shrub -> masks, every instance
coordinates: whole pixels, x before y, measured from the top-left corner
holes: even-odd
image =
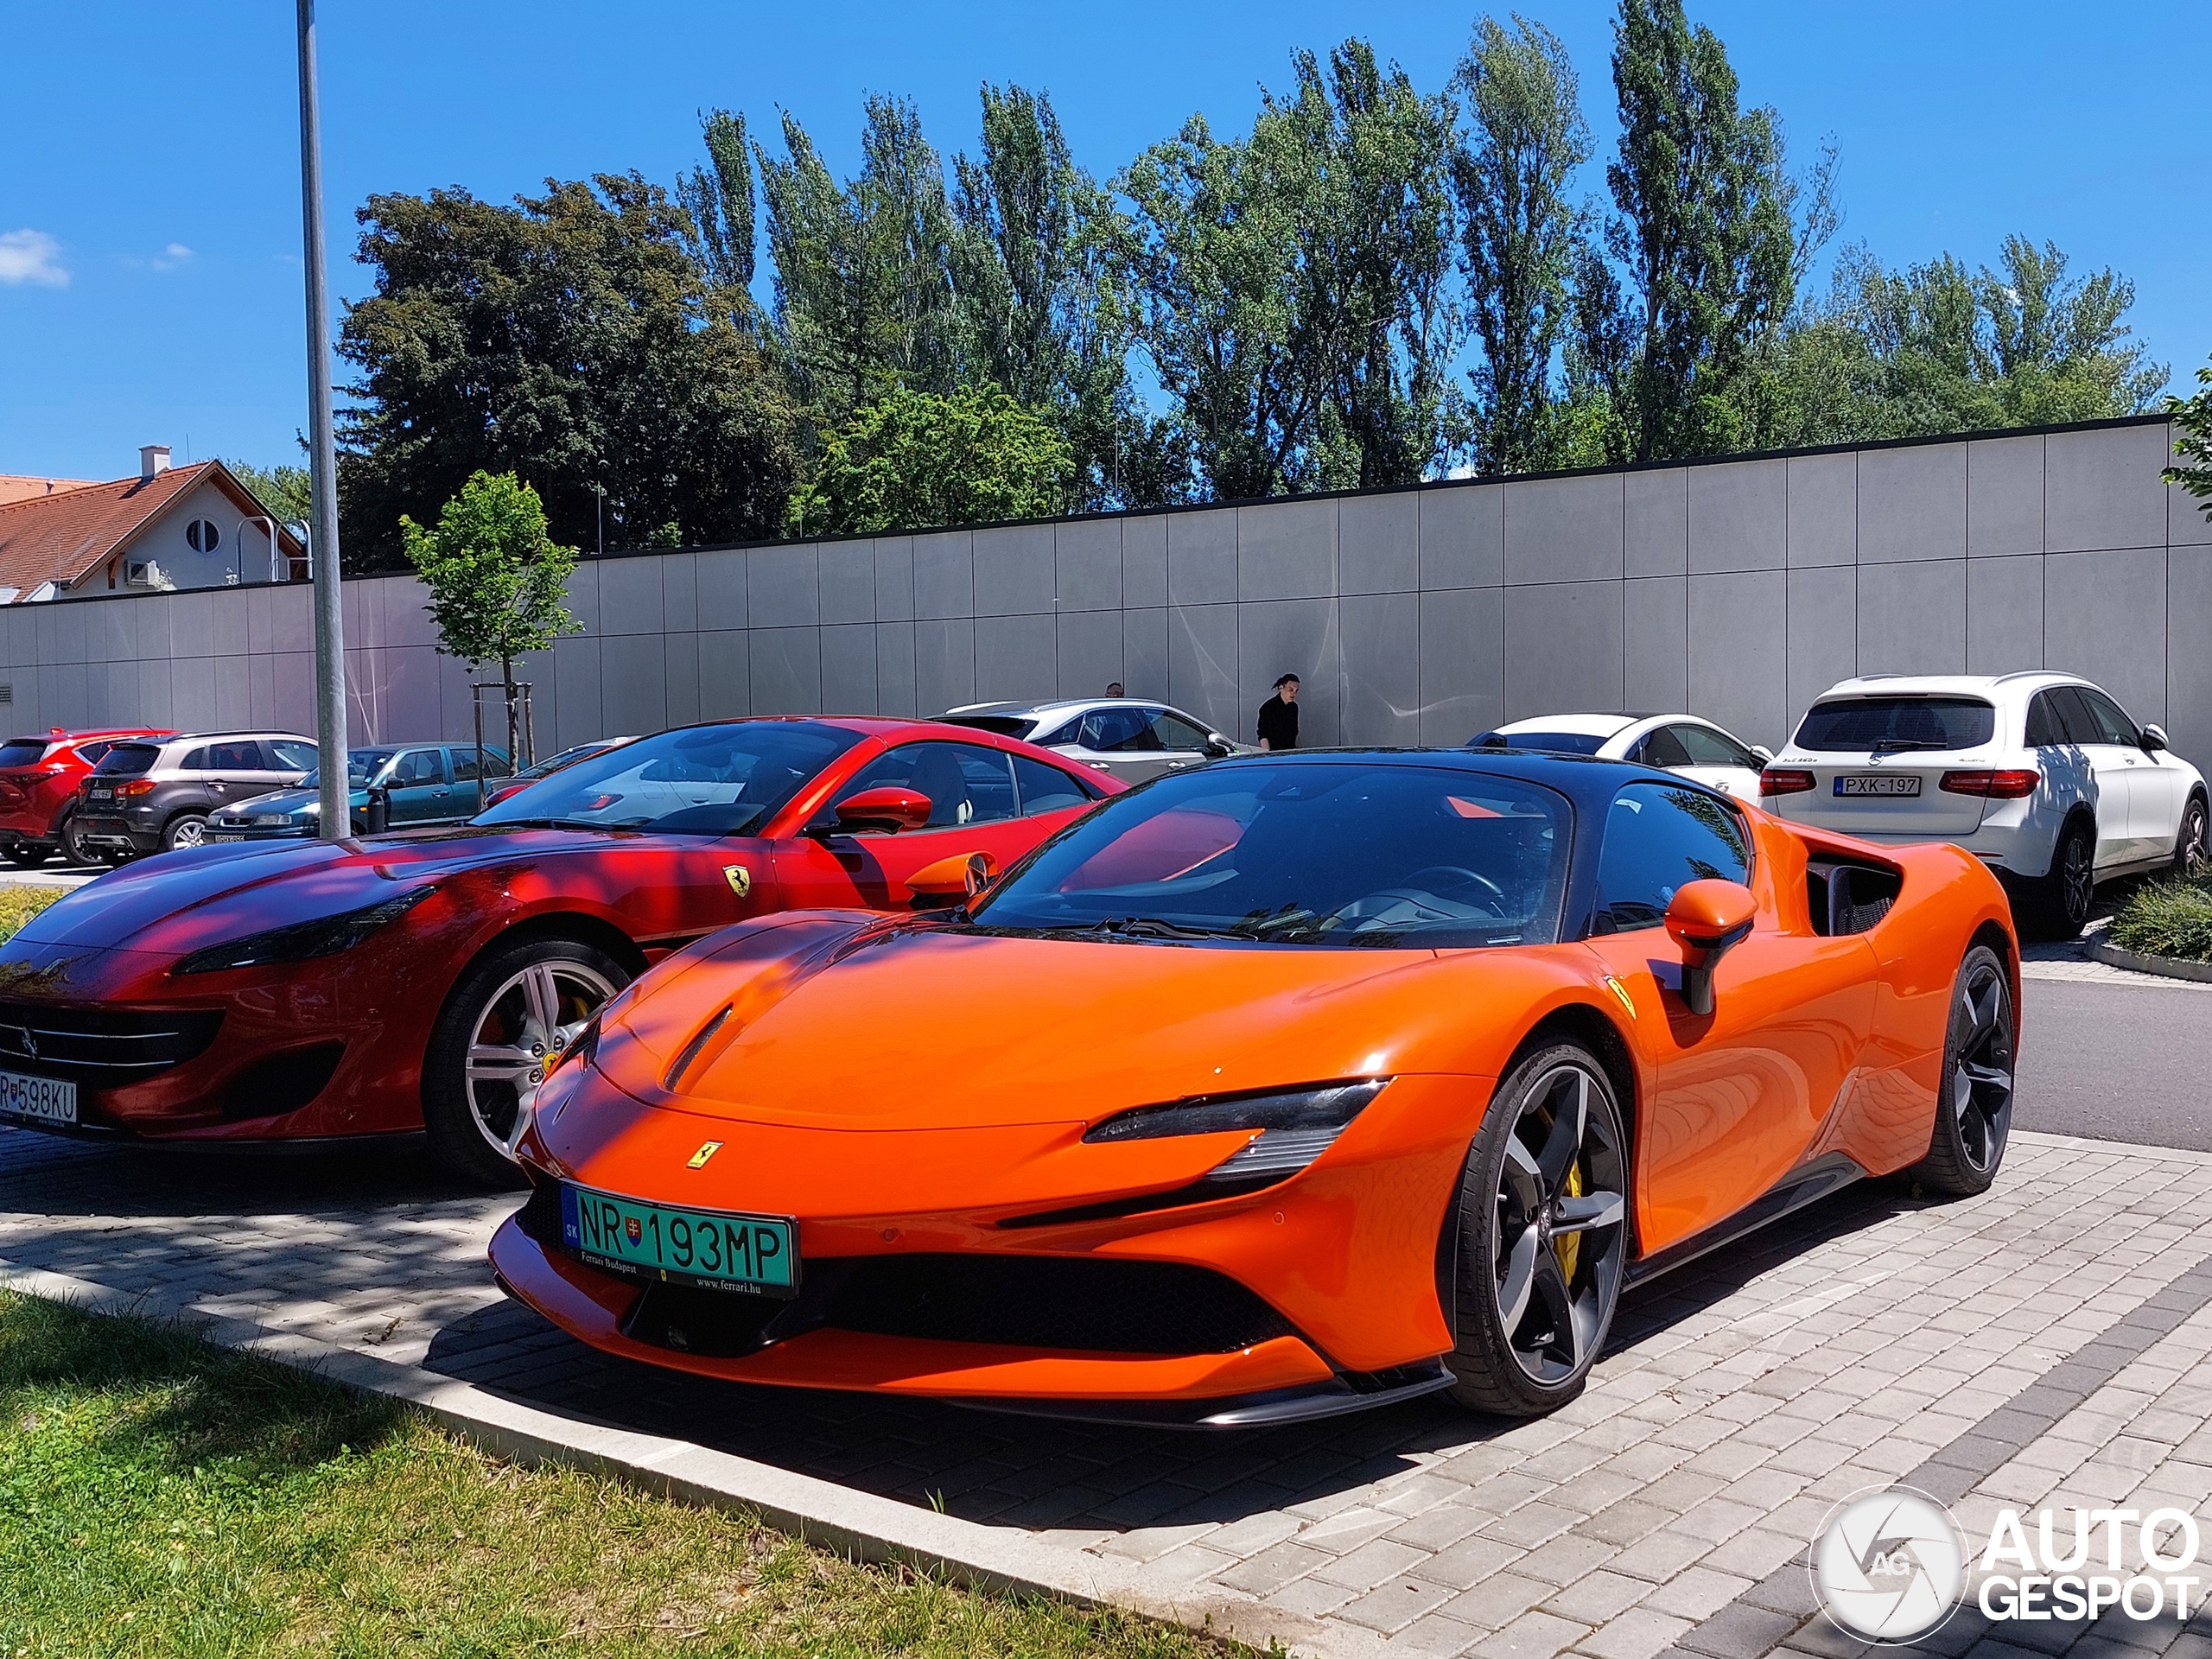
[[[2194,880],[2166,880],[2147,883],[2129,897],[2116,913],[2110,931],[2112,944],[2145,955],[2196,962],[2212,961],[2212,877],[2200,877]]]

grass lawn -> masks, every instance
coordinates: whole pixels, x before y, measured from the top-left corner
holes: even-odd
[[[959,1589],[899,1569],[856,1565],[775,1532],[744,1515],[680,1506],[575,1472],[507,1466],[464,1446],[406,1408],[358,1397],[286,1367],[216,1349],[171,1329],[0,1294],[0,1659],[117,1655],[730,1655],[857,1659],[863,1656],[1034,1656],[1041,1659],[1228,1659],[1249,1649],[1126,1615]]]
[[[11,937],[33,918],[66,894],[67,889],[33,886],[0,885],[0,942]]]

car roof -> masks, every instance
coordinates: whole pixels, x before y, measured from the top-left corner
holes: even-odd
[[[1814,700],[1835,696],[1926,696],[1948,695],[1987,697],[2039,690],[2050,685],[2093,683],[2076,675],[2052,671],[2024,671],[2001,675],[1920,675],[1882,674],[1858,677],[1837,682]]]
[[[1548,786],[1582,807],[1607,807],[1622,784],[1642,780],[1698,790],[1724,800],[1732,798],[1680,774],[1639,763],[1539,750],[1426,747],[1370,747],[1367,748],[1324,748],[1238,754],[1178,775],[1191,778],[1211,777],[1224,771],[1271,766],[1317,766],[1349,761],[1382,765],[1436,767],[1518,779]]]
[[[1004,701],[964,705],[944,711],[944,717],[988,715],[1039,718],[1052,713],[1103,708],[1160,708],[1167,706],[1162,699],[1099,697],[1092,698],[1058,698],[1037,702]]]
[[[1649,717],[1642,715],[1573,714],[1528,718],[1490,728],[1505,736],[1528,733],[1553,732],[1605,738],[1611,737]]]

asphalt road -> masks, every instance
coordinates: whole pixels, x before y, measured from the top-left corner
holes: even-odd
[[[2025,981],[2014,1123],[2023,1128],[2171,1147],[2212,1151],[2212,990],[2178,985],[2139,985],[2032,978]]]

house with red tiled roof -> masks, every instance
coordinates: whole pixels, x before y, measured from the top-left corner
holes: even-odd
[[[306,549],[288,527],[276,522],[219,460],[172,467],[166,446],[143,447],[139,475],[103,483],[79,484],[9,500],[0,497],[0,604],[110,593],[164,591],[306,578]]]
[[[42,497],[88,486],[99,480],[62,479],[40,476],[0,474],[0,505],[23,499]]]

